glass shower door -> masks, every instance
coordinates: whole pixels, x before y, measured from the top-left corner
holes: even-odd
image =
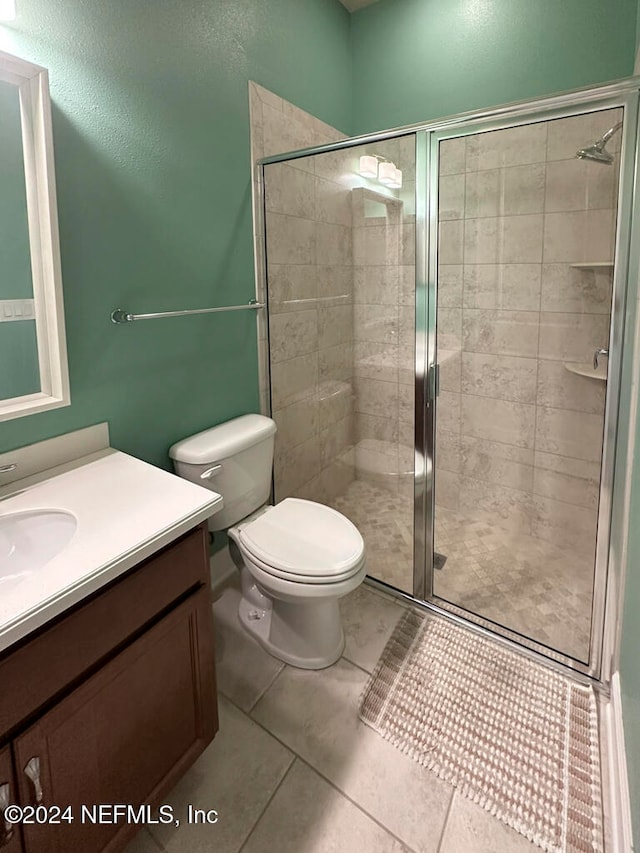
[[[273,493],[277,502],[291,495],[331,505],[352,520],[365,539],[368,575],[412,595],[414,564],[415,220],[415,133],[264,165],[266,250],[271,409],[277,427]]]
[[[432,150],[438,161],[438,251],[436,311],[436,359],[439,366],[439,392],[435,406],[434,453],[434,548],[432,586],[434,602],[471,620],[583,664],[589,664],[610,330],[622,111],[620,107],[440,139]]]

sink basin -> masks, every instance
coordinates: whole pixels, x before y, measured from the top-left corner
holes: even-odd
[[[34,510],[0,515],[0,593],[38,571],[63,550],[75,533],[77,526],[77,520],[73,514],[59,510]]]

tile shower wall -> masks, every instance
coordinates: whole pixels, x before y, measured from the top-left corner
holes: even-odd
[[[272,415],[278,426],[274,471],[276,500],[292,495],[327,502],[345,490],[353,479],[353,312],[351,175],[353,157],[348,151],[268,165],[265,171],[266,237],[269,313],[269,342]],[[258,86],[251,83],[252,150],[255,158],[342,139],[344,135]],[[263,393],[267,391],[266,375],[262,380]]]
[[[358,149],[358,154],[376,154],[396,163],[403,172],[402,190],[390,190],[372,182],[353,190],[354,285],[355,476],[391,492],[410,497],[413,493],[414,436],[415,264],[415,137],[411,135]]]
[[[611,301],[611,268],[581,268],[576,264],[609,262],[613,258],[617,177],[617,163],[611,166],[576,159],[575,152],[597,138],[621,118],[620,111],[613,110],[443,141],[440,145],[438,344],[442,388],[438,405],[436,502],[440,506],[594,556],[606,382],[571,372],[569,366],[591,364],[595,348],[608,347]],[[619,135],[611,140],[613,152],[619,144]]]
[[[271,410],[278,427],[274,473],[277,500],[293,495],[329,503],[344,495],[353,479],[364,479],[394,493],[413,493],[414,246],[415,238],[414,191],[414,136],[373,146],[329,153],[267,166],[265,172],[266,242],[269,313],[268,347],[270,374]],[[340,134],[258,86],[251,84],[253,154],[257,157],[340,139]],[[401,192],[358,177],[358,159],[362,153],[376,153],[398,163],[405,173]],[[268,410],[269,377],[262,376],[263,410]]]

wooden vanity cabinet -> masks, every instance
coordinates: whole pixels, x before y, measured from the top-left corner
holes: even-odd
[[[147,561],[11,654],[22,656],[24,664],[32,654],[46,652],[52,665],[67,656],[69,663],[66,685],[17,725],[9,743],[0,754],[0,771],[11,750],[19,803],[70,806],[73,822],[22,825],[21,846],[0,848],[1,853],[118,853],[140,827],[133,823],[91,822],[92,807],[100,804],[151,805],[151,813],[217,732],[217,717],[212,618],[206,528],[201,526]],[[24,771],[35,758],[38,763],[38,783]],[[104,633],[109,635],[110,652],[105,652]],[[22,687],[29,696],[39,692]],[[78,667],[87,667],[79,678]],[[89,636],[84,632],[93,623]]]
[[[12,826],[5,822],[3,812],[4,806],[16,801],[17,793],[11,750],[9,746],[0,750],[0,850],[4,853],[20,853],[23,849],[21,841],[20,827]]]

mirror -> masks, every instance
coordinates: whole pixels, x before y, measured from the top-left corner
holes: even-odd
[[[70,400],[64,324],[48,75],[46,69],[0,51],[0,421],[67,405]]]

